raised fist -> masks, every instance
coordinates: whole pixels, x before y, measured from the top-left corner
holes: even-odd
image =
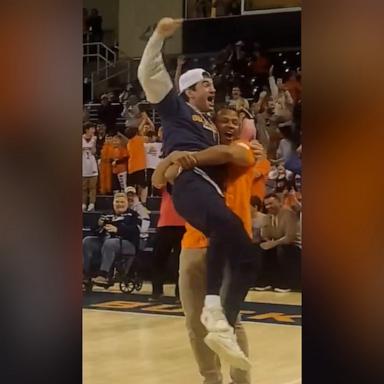
[[[156,27],[156,31],[157,31],[159,35],[161,35],[164,39],[169,37],[173,35],[178,28],[182,25],[183,20],[181,19],[175,19],[167,17],[166,18],[162,18],[158,23]]]

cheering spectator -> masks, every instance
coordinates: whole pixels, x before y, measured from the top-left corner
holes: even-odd
[[[240,95],[242,94],[239,86],[234,86],[232,89],[232,98],[229,102],[229,106],[235,107],[234,108],[238,111],[240,111],[242,108],[249,109],[249,102],[244,98]]]
[[[113,151],[113,147],[112,142],[113,138],[110,136],[106,136],[104,144],[101,150],[100,157],[100,171],[99,190],[101,194],[108,194],[112,193],[112,171]]]
[[[143,137],[138,134],[138,127],[130,127],[125,130],[125,138],[129,141],[127,143],[128,163],[128,184],[135,187],[142,203],[146,204],[147,195],[146,180],[145,176],[146,162],[146,157]],[[124,135],[120,136],[124,137]]]
[[[299,76],[296,72],[292,71],[290,74],[288,79],[284,84],[285,89],[288,90],[295,104],[297,104],[300,100],[301,102],[302,92],[302,86],[299,80]]]
[[[113,149],[112,152],[112,171],[114,178],[112,182],[113,190],[125,191],[127,184],[127,164],[128,158],[127,149],[125,144],[122,139],[118,136],[114,136],[112,140]]]
[[[141,120],[138,129],[140,137],[141,135],[147,142],[147,137],[149,132],[151,132],[155,133],[155,127],[152,121],[149,117],[146,112],[141,112]]]
[[[128,83],[126,86],[126,87],[119,96],[119,101],[122,105],[123,104],[130,99],[128,98],[133,95],[133,87],[131,83]]]
[[[95,207],[98,172],[97,162],[95,157],[96,149],[96,144],[95,127],[93,123],[85,123],[83,127],[82,144],[82,209],[84,210],[93,211]]]

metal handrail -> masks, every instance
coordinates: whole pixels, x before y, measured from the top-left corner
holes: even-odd
[[[92,46],[97,46],[97,50],[99,54],[100,51],[100,47],[104,48],[106,51],[110,52],[113,56],[113,64],[117,63],[116,62],[116,53],[103,43],[101,42],[95,42],[91,43],[87,42],[88,43],[83,43],[83,47],[87,47],[87,51],[85,55],[83,56],[88,56],[90,55],[89,51],[89,47]],[[106,61],[108,61],[112,66],[112,61],[111,63],[108,59],[108,57],[106,54]]]

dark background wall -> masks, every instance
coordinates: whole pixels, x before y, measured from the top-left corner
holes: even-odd
[[[212,52],[221,50],[230,43],[234,43],[240,40],[247,41],[257,41],[265,48],[296,47],[301,46],[301,12],[288,12],[284,13],[280,13],[256,15],[210,19],[186,20],[183,26],[183,53],[188,54],[203,52]]]

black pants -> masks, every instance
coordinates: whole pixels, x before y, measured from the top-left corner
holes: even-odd
[[[271,285],[275,287],[286,289],[288,288],[293,289],[300,289],[301,285],[301,249],[294,245],[280,245],[269,250],[263,251],[262,256],[261,272],[257,281],[256,286],[262,286]]]
[[[177,178],[173,187],[172,196],[176,210],[185,220],[208,237],[210,242],[207,254],[207,294],[215,295],[219,294],[222,281],[224,265],[228,261],[235,280],[233,284],[237,285],[236,279],[241,279],[241,274],[247,270],[246,266],[253,265],[259,256],[261,251],[259,247],[255,247],[247,233],[240,218],[227,207],[224,200],[210,183],[192,171],[185,171]],[[252,284],[252,276],[247,277],[248,290]]]
[[[157,236],[154,251],[152,267],[152,295],[163,295],[163,285],[165,278],[165,274],[170,257],[172,254],[175,258],[176,282],[178,282],[179,256],[181,249],[181,241],[186,228],[179,226],[169,226],[165,227],[159,227],[157,231]],[[178,283],[176,285],[176,292],[175,294],[178,298]]]

